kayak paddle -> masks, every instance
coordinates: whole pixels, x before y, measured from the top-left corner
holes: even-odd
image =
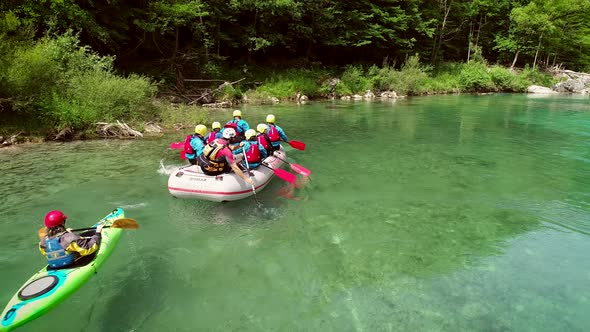
[[[114,221],[112,225],[102,227],[105,228],[112,228],[133,229],[138,229],[139,225],[136,220],[129,218],[122,218]],[[42,238],[46,236],[46,227],[41,227],[43,228],[39,229],[38,234],[39,238]],[[96,229],[96,227],[92,227],[88,228],[84,228],[70,230],[73,232],[92,230]]]
[[[254,183],[251,176],[249,166],[249,164],[246,156],[244,152],[244,160],[246,164],[246,171],[248,174],[249,179],[252,181],[251,186],[255,201],[256,201],[258,207],[261,207],[261,203],[257,198]]]
[[[296,172],[304,176],[309,176],[311,175],[311,171],[308,169],[298,164],[293,163],[289,163],[285,160],[273,154],[274,157],[284,162],[288,163],[291,168]]]
[[[274,174],[278,177],[285,181],[290,183],[294,183],[296,180],[296,175],[280,168],[274,169],[263,163],[260,164],[262,165],[272,170],[273,170]]]

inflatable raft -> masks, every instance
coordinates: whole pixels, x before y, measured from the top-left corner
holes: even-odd
[[[234,173],[226,173],[216,176],[204,175],[199,165],[192,165],[190,166],[180,167],[172,172],[168,181],[168,189],[171,195],[178,198],[200,199],[219,202],[239,200],[253,195],[252,187],[243,181],[244,180]],[[271,180],[277,170],[283,165],[287,157],[283,147],[279,151],[275,151],[273,156],[267,157],[259,167],[250,171],[256,191],[262,190]],[[237,161],[242,159],[238,156]]]
[[[103,264],[113,251],[121,236],[122,228],[103,228],[100,247],[96,254],[81,258],[75,263],[74,267],[54,270],[46,266],[27,280],[11,299],[3,311],[0,321],[0,331],[10,331],[31,321],[43,315],[56,306],[77,290],[91,278]],[[124,217],[124,210],[117,209],[96,223],[93,227],[103,224],[108,227],[116,220]]]

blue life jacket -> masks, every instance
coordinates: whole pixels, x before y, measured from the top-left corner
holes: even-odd
[[[46,247],[46,252],[48,263],[51,268],[60,268],[72,264],[75,260],[75,255],[63,249],[59,242],[59,237],[52,238],[46,237],[45,241]]]

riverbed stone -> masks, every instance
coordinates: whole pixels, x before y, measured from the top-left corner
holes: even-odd
[[[380,94],[381,99],[382,98],[397,98],[397,93],[394,91],[385,91]]]
[[[555,94],[558,93],[550,88],[541,86],[534,85],[532,85],[527,88],[527,92],[529,93],[544,94]]]
[[[553,87],[554,90],[560,92],[581,93],[585,88],[585,84],[584,80],[580,79],[570,79],[566,81],[558,83]]]

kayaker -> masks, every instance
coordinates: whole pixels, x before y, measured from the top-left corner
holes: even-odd
[[[216,122],[218,121],[212,123],[212,130],[207,136],[205,140],[205,144],[207,144],[217,138],[222,138],[221,127],[221,126],[220,122]]]
[[[198,157],[202,152],[205,144],[205,140],[204,136],[207,134],[207,128],[204,124],[200,124],[195,127],[195,133],[191,135],[187,135],[185,142],[184,148],[185,156],[192,166],[198,164]]]
[[[246,121],[242,119],[242,114],[240,110],[234,110],[233,113],[233,119],[227,122],[224,126],[224,131],[226,127],[227,128],[232,128],[236,131],[237,135],[235,141],[239,142],[243,140],[244,138],[245,132],[249,129],[250,129],[249,125]]]
[[[280,141],[288,142],[288,138],[282,128],[276,125],[275,124],[275,116],[272,114],[267,114],[266,120],[268,127],[268,135],[270,139],[273,150],[279,150],[280,146]]]
[[[104,225],[99,225],[96,229],[95,234],[90,237],[81,237],[80,235],[73,233],[66,229],[65,224],[67,217],[64,213],[58,210],[52,210],[46,214],[44,221],[46,227],[45,234],[39,243],[39,249],[43,255],[47,257],[50,268],[62,268],[72,264],[79,258],[92,254],[98,250],[101,240],[101,232]]]
[[[232,170],[239,176],[249,185],[253,185],[253,180],[247,176],[241,171],[233,157],[229,144],[234,143],[236,136],[236,131],[232,128],[225,128],[223,132],[223,137],[216,139],[205,146],[202,153],[199,157],[199,162],[204,174],[209,175],[217,175],[228,172]]]
[[[232,152],[233,154],[244,153],[244,160],[241,161],[242,168],[247,169],[254,169],[260,166],[262,161],[267,157],[267,152],[265,148],[257,141],[256,132],[254,129],[250,129],[245,132],[245,136],[246,140],[240,143],[240,147]]]
[[[267,155],[271,155],[273,151],[272,148],[271,142],[267,132],[269,127],[265,124],[262,123],[257,125],[257,130],[259,134],[257,135],[257,139],[260,144],[264,147],[267,153]]]

